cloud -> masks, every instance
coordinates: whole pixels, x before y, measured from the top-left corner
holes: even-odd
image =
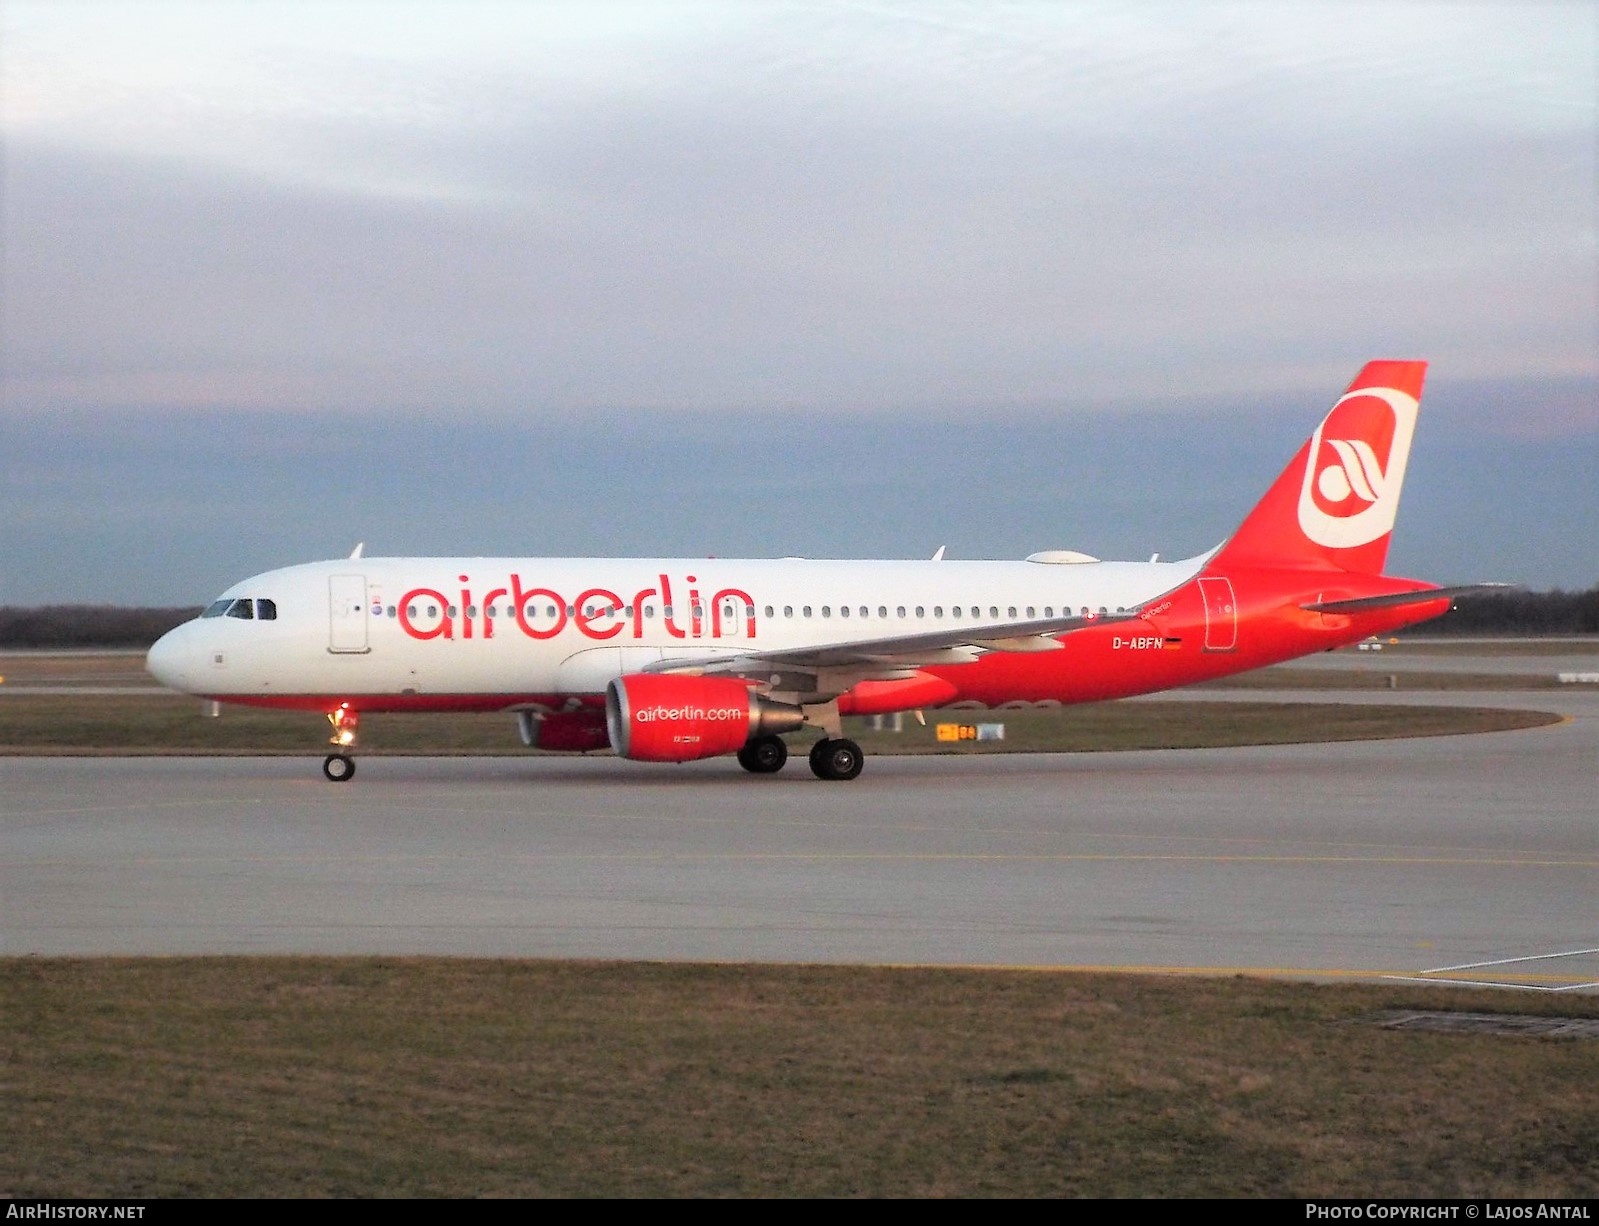
[[[457,27],[430,5],[410,6],[359,55],[342,48],[379,10],[358,6],[169,6],[113,61],[108,34],[73,42],[89,28],[25,6],[24,35],[8,66],[7,367],[13,405],[180,404],[510,413],[623,406],[738,411],[796,405],[847,407],[1048,406],[1069,396],[1155,399],[1176,390],[1261,390],[1341,372],[1353,354],[1415,352],[1476,377],[1595,369],[1594,116],[1573,101],[1582,23],[1560,5],[1527,13],[1467,6],[1460,30],[1425,9],[1388,12],[1381,48],[1347,34],[1345,7],[1275,21],[1248,7],[1018,8],[818,5],[775,11],[690,6],[677,24],[625,6],[588,25],[558,7],[471,7]],[[1484,25],[1517,38],[1481,49]]]
[[[346,550],[357,531],[453,552],[493,504],[511,525],[481,548],[739,552],[920,553],[957,503],[966,552],[1069,545],[1112,554],[1204,548],[1235,516],[1229,448],[1260,427],[1264,405],[1321,406],[1369,356],[1430,358],[1429,412],[1565,484],[1573,463],[1594,468],[1599,377],[1595,29],[1589,5],[856,4],[704,5],[12,4],[0,9],[5,177],[0,213],[6,487],[17,523],[0,576],[118,574],[117,591],[203,564],[207,591],[236,568]],[[1501,511],[1490,466],[1462,453],[1457,510],[1488,537],[1555,531],[1578,540],[1582,490],[1569,491],[1553,530]],[[1074,497],[1107,540],[1054,537]],[[1064,494],[1030,468],[1036,451],[1066,457]],[[1207,484],[1175,489],[1197,451],[1209,455]],[[1566,545],[1550,547],[1547,574],[1583,569]],[[1193,521],[1216,525],[1174,546],[1164,528]],[[1171,481],[1173,496],[1149,519],[1141,500]],[[1106,487],[1132,460],[1170,461]],[[1455,545],[1441,527],[1427,538],[1446,562]],[[759,508],[736,531],[724,516],[737,504]]]

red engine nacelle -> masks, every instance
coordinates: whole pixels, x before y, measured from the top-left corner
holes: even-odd
[[[606,719],[611,744],[621,756],[636,760],[681,762],[737,752],[751,737],[794,731],[805,723],[801,708],[765,699],[738,679],[635,674],[612,679],[606,690]]]

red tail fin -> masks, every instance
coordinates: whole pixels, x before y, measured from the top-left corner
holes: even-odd
[[[1365,366],[1286,469],[1212,561],[1211,566],[1247,564],[1328,566],[1351,572],[1380,574],[1384,567],[1411,444],[1426,368],[1423,361],[1372,361]]]

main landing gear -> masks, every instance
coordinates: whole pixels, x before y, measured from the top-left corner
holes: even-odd
[[[858,744],[846,738],[823,738],[812,747],[809,757],[811,770],[821,780],[851,781],[860,774],[864,763],[864,756]],[[781,770],[788,759],[788,748],[779,736],[765,735],[754,738],[738,751],[737,758],[746,771],[756,774],[771,774]]]
[[[858,744],[848,738],[825,738],[815,743],[810,752],[810,765],[813,772],[819,779],[842,781],[854,780],[860,774],[864,764],[864,756]]]
[[[328,781],[338,783],[345,782],[352,778],[355,772],[355,762],[349,754],[341,751],[354,745],[359,726],[359,714],[345,703],[326,715],[334,731],[329,742],[338,748],[339,752],[330,753],[323,761],[323,772]]]
[[[782,739],[775,735],[762,735],[751,739],[738,751],[737,758],[741,766],[750,773],[761,774],[776,773],[782,769],[788,759],[788,750]]]

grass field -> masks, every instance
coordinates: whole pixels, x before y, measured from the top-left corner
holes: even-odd
[[[929,712],[926,728],[907,717],[902,732],[875,731],[862,720],[845,721],[868,754],[1087,751],[1296,743],[1505,730],[1558,722],[1558,716],[1534,711],[1337,704],[1142,701],[1089,704],[1050,711]],[[132,692],[94,694],[0,694],[0,754],[259,753],[321,753],[327,737],[327,723],[320,714],[228,706],[220,718],[204,718],[199,701],[171,695]],[[451,715],[377,714],[364,716],[358,753],[525,754],[510,714]],[[940,743],[935,732],[936,723],[979,721],[1005,723],[1004,741]],[[802,748],[814,733],[789,738],[792,747]]]
[[[263,958],[259,959],[1,960],[7,1108],[0,1120],[0,1196],[1360,1196],[1593,1196],[1599,1193],[1599,1041],[1395,1032],[1370,1023],[1383,1008],[1524,1009],[1599,1017],[1599,999],[1379,987],[978,970]]]
[[[906,716],[901,733],[874,730],[863,720],[846,721],[846,729],[870,754],[1089,751],[1295,743],[1508,730],[1556,722],[1557,717],[1543,712],[1337,704],[1142,702],[1088,704],[1053,710],[928,712],[926,728]],[[0,754],[259,753],[322,753],[328,729],[322,715],[226,705],[218,718],[206,718],[199,700],[152,690],[137,651],[0,654]],[[366,714],[358,753],[526,754],[508,713],[447,715]],[[1539,678],[1405,672],[1392,687],[1386,674],[1272,668],[1221,683],[1228,688],[1524,689]],[[1004,722],[1004,741],[940,743],[932,724]],[[815,733],[802,733],[790,741],[801,748]]]

